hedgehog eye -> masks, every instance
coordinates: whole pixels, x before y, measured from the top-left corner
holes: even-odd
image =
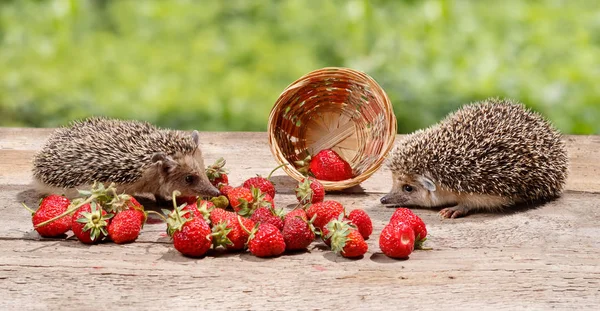
[[[413,187],[409,185],[404,185],[403,188],[404,191],[407,192],[411,192],[413,191]]]
[[[185,182],[188,184],[192,184],[194,181],[194,176],[192,175],[186,175],[185,178]]]

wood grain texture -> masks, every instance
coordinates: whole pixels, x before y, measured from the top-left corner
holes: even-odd
[[[246,253],[227,254],[217,250],[200,259],[185,258],[174,250],[165,232],[165,224],[155,219],[145,227],[137,242],[125,246],[109,243],[87,246],[72,239],[42,239],[33,231],[28,212],[20,206],[20,201],[34,206],[39,196],[28,187],[31,156],[43,145],[50,129],[0,129],[0,211],[2,215],[0,230],[0,310],[81,310],[95,307],[128,310],[154,310],[172,308],[266,310],[393,310],[401,308],[467,310],[563,309],[594,310],[600,303],[600,173],[600,139],[595,136],[567,136],[571,166],[568,189],[561,198],[538,207],[500,214],[476,214],[462,219],[441,220],[434,210],[418,209],[414,211],[427,223],[429,251],[415,251],[408,260],[391,260],[381,253],[378,246],[379,233],[394,211],[378,204],[379,197],[389,189],[389,173],[384,167],[360,187],[339,193],[329,193],[326,198],[338,200],[349,209],[363,208],[373,217],[374,233],[368,241],[369,251],[361,260],[348,260],[334,255],[321,242],[311,244],[309,252],[285,255],[271,259],[258,259]],[[231,171],[230,179],[235,185],[256,174],[267,174],[276,164],[268,149],[266,133],[201,133],[202,145],[208,162],[224,155]],[[277,184],[276,205],[290,209],[296,203],[292,193],[293,180],[281,172],[273,178]],[[148,208],[156,210],[161,207],[145,199]]]

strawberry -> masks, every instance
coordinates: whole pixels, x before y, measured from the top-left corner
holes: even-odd
[[[324,237],[331,240],[331,248],[336,254],[340,254],[344,257],[351,258],[359,257],[365,254],[368,250],[368,246],[364,239],[358,230],[354,229],[347,221],[342,220],[343,216],[341,214],[339,220],[334,220],[328,223],[327,226],[328,234]]]
[[[240,223],[246,228],[251,228],[255,226],[255,224],[252,220],[239,216],[233,212],[226,211],[222,209],[214,209],[211,213],[210,220],[213,225],[212,234],[215,246],[222,246],[230,250],[240,250],[244,249],[249,237],[249,233],[243,229]]]
[[[422,244],[425,242],[427,235],[427,231],[426,226],[422,219],[409,209],[407,208],[398,208],[393,214],[390,219],[390,223],[399,221],[404,222],[408,224],[413,228],[415,235],[415,248],[420,249],[422,248]]]
[[[277,166],[273,169],[266,178],[259,175],[248,179],[243,183],[243,187],[250,189],[253,187],[260,189],[261,192],[269,194],[271,198],[275,198],[275,189],[274,184],[269,180],[274,172],[288,163]]]
[[[119,244],[134,242],[137,238],[141,230],[143,224],[139,216],[140,212],[137,210],[127,210],[117,213],[111,220],[107,228],[108,230],[108,235],[114,243]]]
[[[145,223],[147,218],[147,214],[144,210],[143,204],[142,206],[133,196],[129,196],[129,198],[126,203],[126,205],[130,210],[134,210],[138,211],[138,215],[139,215],[142,226],[142,228]]]
[[[270,224],[265,223],[256,225],[250,234],[248,241],[248,248],[252,254],[258,257],[269,257],[281,255],[285,251],[286,247],[283,235],[278,228]]]
[[[298,184],[295,189],[296,196],[298,200],[301,204],[315,203],[322,202],[324,198],[325,193],[323,185],[316,179],[312,177],[302,179]]]
[[[177,206],[178,205],[180,205],[184,203],[191,204],[189,205],[197,203],[198,199],[198,197],[196,196],[178,196],[176,199]]]
[[[211,198],[210,201],[211,202],[212,202],[215,208],[217,208],[226,209],[229,205],[229,201],[225,195],[219,195],[221,196]]]
[[[294,162],[298,167],[299,165],[298,171],[305,174],[310,173],[316,178],[320,180],[333,181],[339,181],[353,178],[353,174],[351,166],[341,156],[331,149],[325,149],[320,151],[314,156],[309,156],[303,160]]]
[[[260,176],[256,176],[258,177],[253,177],[248,179],[243,183],[243,187],[250,189],[253,187],[260,189],[261,192],[268,194],[272,199],[275,195],[275,188],[273,184],[270,180]]]
[[[306,210],[307,217],[312,219],[316,215],[314,222],[314,226],[320,230],[323,230],[323,228],[330,220],[335,219],[341,214],[345,214],[343,205],[336,201],[330,200],[325,201],[313,204]]]
[[[211,165],[207,167],[205,171],[207,176],[209,180],[215,187],[220,188],[219,184],[228,185],[228,178],[227,171],[224,167],[226,163],[225,158],[219,158]]]
[[[254,211],[250,218],[252,220],[256,223],[269,223],[277,227],[280,231],[283,230],[284,224],[284,220],[282,219],[283,209],[276,210],[272,208],[264,207],[260,207]]]
[[[24,204],[22,205],[32,213],[32,222],[36,231],[43,237],[56,237],[62,235],[71,229],[71,217],[67,215],[54,221],[42,226],[36,227],[39,224],[63,213],[67,210],[71,202],[65,197],[57,195],[51,195],[44,198],[41,202],[39,208],[35,211],[33,211]]]
[[[235,187],[229,186],[231,185],[220,184],[218,188],[221,193],[226,196],[227,196],[230,190],[234,188]]]
[[[398,221],[391,222],[385,226],[380,235],[379,242],[380,248],[385,255],[392,258],[408,258],[414,249],[415,237],[414,231],[410,225],[406,223]]]
[[[242,187],[236,187],[227,192],[227,197],[230,204],[236,213],[240,211],[245,205],[247,207],[248,203],[251,203],[253,199],[252,193],[250,189]]]
[[[165,209],[165,213],[168,213],[167,228],[167,232],[172,238],[175,249],[186,256],[193,257],[201,257],[209,250],[212,244],[212,237],[210,227],[203,217],[191,217],[187,214],[191,212],[182,209],[187,205],[181,205],[173,210],[172,213]]]
[[[311,222],[307,220],[306,213],[301,209],[296,209],[286,215],[282,232],[287,250],[300,250],[305,249],[315,240],[315,234],[314,227]]]
[[[324,226],[323,227],[320,233],[321,238],[324,243],[328,246],[331,247],[331,239],[326,236],[330,236],[330,232],[327,227],[330,227],[330,223],[336,221],[340,221],[340,220],[346,223],[352,227],[352,228],[357,229],[355,225],[351,223],[349,219],[345,217],[337,217],[339,218],[334,218]]]
[[[114,215],[110,214],[107,214],[100,205],[93,201],[93,202],[82,205],[72,216],[71,228],[75,236],[83,243],[90,244],[98,242],[108,235],[106,229],[110,222],[110,218]]]
[[[364,210],[360,209],[356,209],[351,211],[348,215],[348,219],[355,225],[365,240],[370,236],[373,230],[372,221],[368,214]]]
[[[238,187],[233,189],[228,193],[229,201],[235,212],[245,217],[251,216],[257,208],[261,207],[265,207],[274,208],[274,203],[272,198],[269,194],[263,193],[257,188],[253,187],[249,189],[242,187]]]
[[[210,211],[214,208],[214,204],[212,202],[204,200],[200,200],[197,202],[195,202],[191,204],[187,204],[187,203],[182,204],[183,207],[182,210],[191,212],[185,217],[198,217],[203,218],[207,221],[208,221],[210,213]]]

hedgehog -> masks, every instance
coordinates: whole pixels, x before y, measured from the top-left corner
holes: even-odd
[[[380,199],[382,204],[396,206],[440,208],[440,217],[455,218],[479,211],[502,212],[521,204],[531,204],[545,202],[559,197],[563,190],[568,172],[568,158],[562,135],[541,115],[528,109],[521,103],[507,99],[490,98],[482,101],[465,105],[431,127],[414,132],[398,143],[388,156],[387,165],[392,173],[393,182],[391,191]]]
[[[178,190],[183,196],[217,196],[221,193],[210,183],[205,173],[203,157],[199,145],[199,134],[195,130],[191,134],[180,131],[158,128],[147,122],[141,121],[113,119],[102,117],[92,117],[86,119],[74,121],[68,126],[58,128],[51,134],[43,148],[33,157],[33,172],[34,187],[42,194],[61,193],[71,197],[76,196],[78,189],[88,188],[95,182],[107,184],[114,183],[119,192],[130,194],[153,194],[157,200],[169,200],[174,190]]]

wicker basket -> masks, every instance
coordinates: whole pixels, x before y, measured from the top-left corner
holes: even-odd
[[[383,89],[370,77],[364,73],[346,68],[324,68],[309,73],[289,85],[278,98],[270,114],[268,128],[270,149],[279,164],[290,163],[282,168],[286,173],[298,181],[304,177],[293,165],[294,161],[303,160],[308,154],[313,155],[323,149],[331,148],[347,161],[353,169],[354,178],[341,181],[320,181],[326,190],[342,190],[359,184],[371,176],[381,165],[393,145],[397,129],[397,121],[390,101]]]

